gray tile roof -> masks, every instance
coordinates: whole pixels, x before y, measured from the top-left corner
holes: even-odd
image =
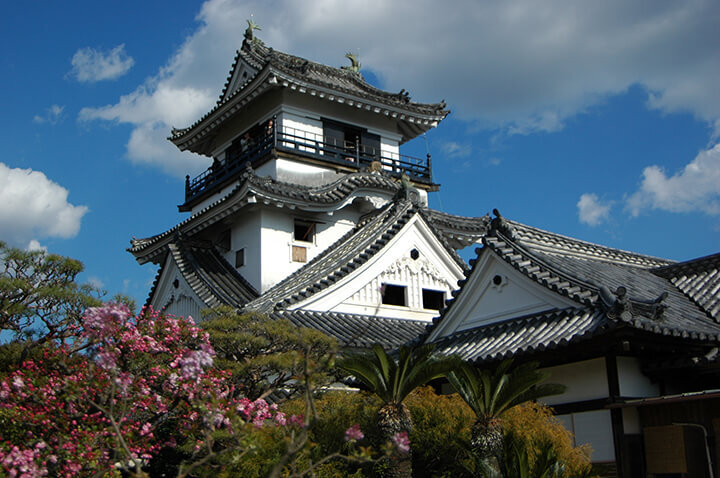
[[[659,268],[652,270],[654,274],[669,280],[679,289],[717,321],[720,321],[720,254],[708,256]]]
[[[379,344],[386,348],[395,348],[416,338],[425,329],[425,321],[391,319],[371,316],[330,312],[320,312],[297,310],[280,310],[268,314],[272,318],[278,318],[287,319],[297,326],[313,328],[336,338],[343,347],[364,348],[370,347],[374,344]]]
[[[600,311],[594,311],[590,308],[570,308],[494,323],[489,325],[455,333],[436,342],[438,353],[448,355],[457,354],[465,360],[476,361],[492,361],[523,354],[555,349],[593,336],[614,326]]]
[[[267,177],[259,177],[249,168],[239,177],[239,184],[226,195],[197,212],[172,228],[160,234],[146,238],[131,240],[131,247],[126,249],[138,258],[144,260],[149,248],[156,248],[170,241],[176,233],[191,235],[213,224],[246,205],[250,196],[262,200],[276,201],[291,206],[331,206],[340,204],[356,191],[361,189],[382,191],[393,195],[400,189],[400,185],[385,173],[364,171],[347,174],[340,179],[327,185],[312,187],[281,182]]]
[[[610,262],[641,267],[658,267],[670,264],[674,261],[608,247],[547,231],[510,220],[506,220],[513,231],[516,240],[534,250],[543,251],[549,254],[578,257],[587,259],[591,258],[603,262]]]
[[[467,217],[455,215],[431,209],[426,209],[423,214],[429,224],[442,234],[445,238],[454,248],[459,249],[467,246],[480,240],[488,231],[490,224],[490,217],[487,215],[480,217]]]
[[[488,360],[508,355],[560,346],[586,336],[617,328],[629,328],[652,334],[712,345],[720,345],[720,325],[708,311],[714,309],[719,299],[717,272],[720,255],[672,265],[667,261],[587,243],[508,221],[498,215],[492,222],[488,235],[483,238],[484,247],[477,249],[478,258],[469,262],[473,268],[483,254],[495,254],[525,276],[541,285],[578,303],[578,308],[544,313],[479,327],[439,339],[445,352],[457,351],[476,360]],[[427,329],[423,337],[427,337],[462,295],[467,280],[459,281],[460,290],[453,293],[455,297]]]
[[[407,123],[401,128],[406,141],[429,129],[449,114],[444,101],[439,103],[418,103],[411,101],[409,95],[403,90],[398,93],[391,93],[376,88],[366,82],[361,74],[344,69],[327,66],[265,47],[261,42],[251,42],[245,41],[236,55],[228,77],[216,106],[188,128],[173,128],[170,139],[181,149],[187,147],[186,140],[198,133],[191,143],[202,137],[232,115],[237,113],[240,107],[248,101],[248,94],[258,95],[269,89],[288,86],[299,91],[307,91],[316,89],[323,89],[336,93],[325,97],[340,96],[368,103],[366,109],[382,114],[386,113],[398,118],[400,123]],[[241,60],[255,68],[259,72],[231,91],[231,83],[235,70]],[[412,121],[405,122],[404,115],[412,116]],[[381,105],[380,109],[371,105]]]
[[[238,51],[224,88],[217,103],[219,105],[226,101],[233,92],[228,90],[235,67],[241,58],[258,70],[270,66],[278,71],[303,80],[310,84],[327,87],[385,104],[402,108],[410,111],[444,117],[447,113],[444,102],[430,104],[413,102],[404,90],[398,93],[387,92],[374,87],[365,81],[360,73],[345,69],[328,66],[269,48],[258,42],[249,42],[245,41]]]
[[[178,266],[184,278],[192,289],[208,307],[216,307],[222,305],[229,305],[237,308],[241,307],[259,295],[256,289],[239,274],[218,252],[212,244],[195,241],[186,241],[184,242],[174,242],[168,245],[169,252]]]

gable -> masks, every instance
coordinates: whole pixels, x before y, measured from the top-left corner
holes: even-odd
[[[430,320],[439,314],[439,310],[425,308],[426,304],[423,300],[423,290],[442,294],[444,299],[448,299],[458,280],[463,277],[463,270],[419,215],[415,215],[388,243],[385,247],[359,268],[339,282],[293,306],[293,310],[329,311],[343,313],[369,315],[392,318]],[[405,305],[396,305],[383,303],[383,293],[389,286],[398,288],[405,297]]]
[[[166,260],[160,272],[160,277],[158,281],[149,303],[155,310],[163,310],[165,313],[177,316],[191,317],[198,321],[201,317],[201,311],[207,307],[192,289],[184,277],[172,254],[167,254]]]
[[[238,90],[242,88],[244,85],[256,75],[258,70],[249,65],[241,59],[239,59],[237,64],[233,71],[229,82],[223,96],[220,101],[224,101],[231,96]]]
[[[578,307],[577,303],[542,286],[521,273],[490,251],[485,251],[478,260],[473,272],[456,300],[429,337],[431,341],[457,332],[537,313],[571,307]]]

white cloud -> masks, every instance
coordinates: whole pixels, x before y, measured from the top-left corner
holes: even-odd
[[[434,102],[444,98],[457,117],[508,134],[560,131],[567,119],[608,98],[638,84],[648,92],[647,106],[666,112],[687,111],[710,124],[720,119],[720,100],[716,84],[720,74],[720,37],[716,31],[720,5],[716,0],[641,2],[614,0],[595,2],[514,0],[510,2],[458,0],[449,9],[445,3],[432,0],[317,0],[313,2],[208,0],[198,15],[199,25],[158,74],[110,106],[83,109],[81,119],[103,119],[132,124],[136,128],[127,153],[133,160],[153,163],[182,176],[188,162],[169,150],[156,150],[173,126],[187,127],[212,107],[226,78],[235,50],[241,46],[245,20],[252,13],[263,29],[257,35],[271,47],[333,66],[346,64],[345,51],[358,51],[363,65],[374,72],[388,91],[410,90],[414,101]]]
[[[579,220],[583,223],[587,224],[591,226],[596,226],[608,220],[611,207],[611,202],[604,202],[600,201],[597,195],[592,193],[585,193],[580,198],[577,204]]]
[[[54,103],[51,107],[47,108],[44,115],[35,115],[33,119],[34,122],[40,124],[47,122],[54,125],[60,120],[65,107],[55,104]]]
[[[125,52],[125,45],[121,44],[107,52],[100,51],[93,48],[88,47],[80,49],[75,53],[71,61],[72,66],[71,75],[81,82],[96,82],[104,80],[112,80],[121,77],[131,69],[134,64],[134,59]]]
[[[88,279],[87,283],[91,286],[96,289],[102,289],[104,288],[104,284],[101,279],[96,276],[92,276]]]
[[[441,148],[445,155],[450,158],[465,157],[469,156],[472,152],[472,147],[468,145],[461,145],[460,143],[453,141],[442,143]]]
[[[68,202],[68,190],[50,180],[41,172],[28,169],[11,168],[0,162],[0,229],[1,239],[15,245],[28,244],[33,238],[46,237],[73,238],[79,231],[82,218],[89,209],[85,206],[74,206]]]
[[[48,250],[46,246],[42,246],[36,239],[31,239],[26,248],[27,251],[41,251],[47,253]]]
[[[655,165],[646,167],[643,173],[643,179],[639,189],[627,199],[626,207],[634,217],[649,209],[658,209],[673,212],[685,212],[700,211],[710,215],[720,215],[720,143],[709,149],[701,152],[681,171],[669,177],[661,167]]]

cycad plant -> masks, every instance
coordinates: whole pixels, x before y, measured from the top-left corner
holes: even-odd
[[[384,439],[398,441],[398,437],[408,437],[412,427],[412,419],[408,409],[403,401],[413,390],[435,379],[446,376],[449,372],[459,365],[459,361],[453,358],[442,358],[433,356],[434,345],[426,345],[415,347],[401,346],[396,357],[390,356],[380,345],[376,345],[368,352],[347,355],[338,361],[338,366],[351,374],[384,402],[378,413],[378,424]],[[404,452],[400,449],[406,445],[402,443],[391,453],[386,476],[393,477],[412,477],[411,451]]]
[[[503,449],[503,430],[501,416],[507,410],[519,404],[546,396],[563,393],[566,388],[562,385],[542,382],[548,378],[549,373],[538,370],[538,363],[526,363],[512,368],[512,360],[505,360],[494,370],[482,369],[464,362],[448,375],[448,379],[458,393],[476,414],[476,420],[472,428],[471,445],[472,452],[481,460],[488,460],[497,470]]]

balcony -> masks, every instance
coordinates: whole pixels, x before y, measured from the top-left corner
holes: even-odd
[[[186,177],[185,205],[180,206],[180,210],[189,210],[193,202],[213,190],[237,177],[241,171],[249,165],[254,166],[264,160],[272,153],[283,152],[351,170],[358,170],[375,162],[380,164],[380,168],[396,178],[405,173],[413,182],[432,186],[432,177],[430,155],[425,158],[417,158],[405,155],[387,153],[362,144],[359,139],[351,142],[314,134],[292,128],[280,127],[267,130],[253,140],[249,139],[236,147],[227,150],[225,162],[217,161],[207,170],[194,178]]]

